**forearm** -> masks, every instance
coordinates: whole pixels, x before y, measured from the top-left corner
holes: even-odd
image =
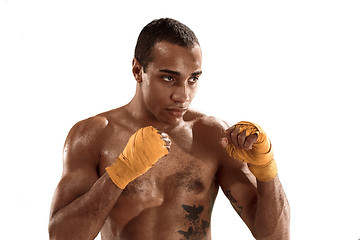
[[[257,182],[257,203],[255,216],[254,223],[254,228],[253,233],[256,239],[267,239],[285,240],[289,239],[290,211],[288,202],[278,177],[274,177],[276,178],[268,182]]]
[[[122,189],[118,188],[111,180],[106,172],[102,177],[98,179],[89,191],[53,214],[50,219],[49,230],[50,239],[94,239],[101,229],[108,215],[122,192]]]

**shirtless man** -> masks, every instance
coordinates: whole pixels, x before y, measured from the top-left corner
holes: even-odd
[[[234,126],[229,128],[224,122],[189,109],[190,104],[195,95],[201,73],[201,51],[197,38],[191,30],[177,21],[170,19],[158,19],[148,24],[141,32],[136,46],[132,69],[137,86],[134,98],[126,105],[79,122],[71,130],[64,145],[64,165],[63,174],[54,194],[50,216],[49,231],[50,239],[94,239],[100,231],[102,240],[187,239],[211,240],[210,225],[212,208],[220,186],[241,218],[246,224],[256,239],[289,239],[289,206],[279,180],[274,169],[268,169],[269,165],[277,167],[270,157],[260,172],[271,175],[267,179],[251,169],[252,154],[269,157],[271,145],[266,145],[268,150],[261,152],[259,149],[269,142],[266,136],[255,127],[256,133],[245,130],[255,125],[245,122],[245,129]],[[234,105],[232,109],[238,108],[240,116],[241,108]],[[233,145],[233,153],[227,148]],[[237,157],[234,152],[238,151],[241,156]]]

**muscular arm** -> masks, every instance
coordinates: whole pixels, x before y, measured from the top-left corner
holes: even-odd
[[[254,227],[253,232],[256,239],[289,239],[289,228],[290,212],[288,202],[278,177],[274,177],[276,178],[268,182],[257,182],[257,200],[254,223]]]
[[[289,205],[278,177],[268,182],[263,182],[257,181],[248,169],[246,165],[233,159],[224,160],[226,165],[222,167],[219,173],[219,182],[222,189],[236,211],[249,228],[256,240],[276,240],[285,240],[289,239]]]
[[[49,231],[50,239],[94,239],[101,229],[109,213],[116,202],[122,191],[112,182],[107,173],[99,178],[97,170],[97,163],[99,156],[98,150],[96,147],[97,139],[99,139],[101,130],[106,124],[106,120],[99,118],[92,118],[76,124],[70,132],[65,144],[64,151],[64,168],[62,177],[56,189],[53,199],[50,216]]]
[[[235,145],[237,149],[241,149],[244,154],[239,156],[235,154],[234,158],[225,153],[223,154],[219,176],[219,182],[225,194],[231,202],[234,208],[242,218],[249,228],[256,239],[285,239],[289,239],[289,205],[280,182],[273,167],[262,171],[271,171],[264,174],[260,174],[256,171],[255,177],[249,169],[247,164],[241,161],[255,161],[252,159],[247,159],[255,155],[246,155],[244,152],[251,150],[258,137],[254,135],[245,136],[245,132],[238,131],[233,127],[226,130],[227,136],[226,141],[221,143],[223,147],[227,145],[227,141],[231,141]],[[261,145],[267,142],[266,138],[262,138]],[[261,181],[258,178],[263,178],[267,180]],[[257,145],[255,149],[260,149]],[[266,152],[270,152],[266,147]],[[272,176],[269,180],[268,176]]]

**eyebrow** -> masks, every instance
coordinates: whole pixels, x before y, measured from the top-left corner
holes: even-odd
[[[178,76],[182,75],[180,73],[180,72],[175,71],[167,69],[162,69],[160,70],[159,71],[159,72],[163,72],[171,74]],[[198,76],[202,74],[202,71],[200,70],[201,71],[197,71],[191,74],[191,76]]]
[[[193,76],[198,76],[202,74],[202,71],[200,70],[201,71],[197,71],[191,74]]]
[[[167,69],[163,69],[159,70],[159,72],[163,72],[171,74],[178,76],[180,76],[180,72],[175,71]]]

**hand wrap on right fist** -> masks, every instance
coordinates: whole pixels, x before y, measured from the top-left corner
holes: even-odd
[[[107,167],[106,170],[112,180],[119,188],[124,189],[127,184],[150,169],[160,158],[168,154],[168,150],[165,146],[165,142],[161,138],[161,136],[155,128],[150,126],[140,129],[131,136],[126,146],[123,151],[111,166]]]

